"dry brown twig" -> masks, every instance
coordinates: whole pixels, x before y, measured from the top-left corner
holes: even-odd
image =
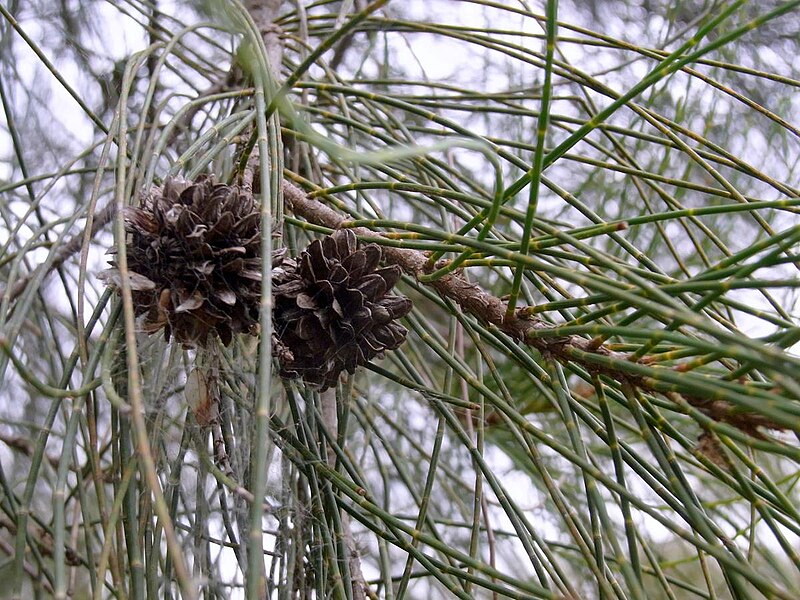
[[[613,351],[588,339],[576,336],[540,337],[531,334],[551,326],[541,321],[520,316],[520,311],[509,315],[506,302],[455,273],[436,280],[429,284],[442,296],[454,301],[465,312],[495,327],[516,341],[532,347],[564,364],[577,363],[589,372],[608,376],[616,381],[625,382],[642,391],[661,395],[665,394],[648,378],[613,368],[592,359],[596,357],[613,358],[627,362],[627,355]],[[764,416],[750,412],[746,413],[726,401],[697,397],[684,397],[685,402],[717,421],[727,423],[750,435],[761,437],[758,428],[784,430],[783,426]],[[308,195],[290,181],[283,180],[283,198],[295,215],[312,223],[332,229],[337,229],[347,225],[348,219],[333,209]],[[429,272],[428,257],[425,253],[411,249],[383,246],[383,257],[387,263],[398,265],[407,275],[416,278]],[[352,229],[359,237],[380,238],[382,234],[363,227],[356,227]]]

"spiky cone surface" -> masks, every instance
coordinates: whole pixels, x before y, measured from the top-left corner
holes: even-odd
[[[373,358],[382,356],[384,351],[397,349],[405,341],[407,330],[395,320],[407,315],[413,306],[408,298],[390,293],[402,274],[398,265],[379,268],[382,252],[377,244],[359,245],[355,234],[349,230],[338,230],[330,236],[312,242],[294,262],[276,270],[273,276],[274,326],[279,344],[291,353],[291,360],[280,360],[281,376],[286,377],[302,377],[306,382],[323,389],[335,386],[343,370],[352,373]]]
[[[261,252],[260,215],[251,193],[237,187],[215,182],[213,178],[201,178],[196,181],[167,180],[162,188],[153,187],[139,208],[127,207],[124,213],[125,226],[128,236],[126,247],[128,277],[132,290],[134,310],[146,332],[153,333],[164,328],[166,340],[173,339],[187,347],[207,346],[216,334],[226,346],[237,333],[257,333],[261,287]],[[113,268],[106,272],[106,278],[119,287],[120,275],[116,263],[112,262]],[[272,258],[274,264],[280,264],[283,255],[276,253]]]

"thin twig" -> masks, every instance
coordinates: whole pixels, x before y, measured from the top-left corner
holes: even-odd
[[[352,533],[350,515],[344,511],[341,515],[342,534],[348,554],[347,559],[351,580],[351,587],[354,600],[366,600],[368,587],[362,572],[359,552]],[[330,435],[331,440],[337,440],[338,420],[335,388],[331,388],[320,393],[321,411],[324,424]],[[336,469],[336,452],[329,443],[325,447],[327,463],[332,469]]]
[[[625,381],[646,392],[663,394],[650,379],[586,359],[594,355],[627,362],[627,355],[613,351],[588,339],[572,335],[547,338],[531,335],[550,326],[543,321],[526,317],[520,310],[507,315],[507,303],[456,273],[425,283],[432,287],[441,295],[455,302],[467,313],[495,327],[513,339],[536,349],[544,354],[552,356],[564,364],[578,364],[589,372],[608,376],[616,381]],[[758,427],[784,431],[784,426],[761,414],[746,412],[726,401],[684,395],[686,402],[716,421],[726,423],[759,438]],[[283,185],[284,198],[294,213],[312,223],[336,230],[345,225],[349,219],[317,200],[309,197],[304,191],[285,179]],[[383,246],[383,256],[387,263],[399,265],[406,274],[416,279],[430,272],[428,257],[425,253],[412,249]],[[380,238],[382,234],[363,227],[356,227],[352,229],[358,236]]]
[[[84,228],[56,250],[54,258],[49,265],[48,274],[59,267],[74,254],[81,250],[86,232]],[[0,302],[9,294],[10,301],[17,299],[25,290],[30,282],[36,277],[37,270],[33,270],[20,278],[9,288],[0,290]],[[94,214],[91,225],[90,239],[95,236],[98,231],[113,219],[115,212],[114,202],[110,202],[101,210]]]

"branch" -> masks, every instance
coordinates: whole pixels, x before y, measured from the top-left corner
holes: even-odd
[[[457,274],[450,274],[429,283],[440,295],[454,301],[465,312],[495,327],[516,341],[534,348],[543,354],[551,356],[564,364],[578,364],[590,373],[604,375],[620,382],[627,382],[643,391],[662,395],[672,391],[652,377],[641,374],[641,364],[629,360],[626,354],[615,352],[588,339],[576,336],[540,336],[542,331],[551,327],[545,322],[527,317],[522,309],[507,315],[507,303]],[[750,412],[743,413],[740,407],[719,399],[685,396],[686,402],[716,421],[727,423],[754,437],[764,437],[756,430],[760,427],[783,431],[786,427],[763,415]],[[342,228],[349,219],[308,195],[289,181],[283,180],[283,195],[294,213],[312,223],[334,229]],[[426,254],[417,250],[383,246],[383,255],[387,263],[399,265],[406,274],[417,279],[430,271]],[[357,226],[353,230],[358,236],[380,238],[381,233]]]

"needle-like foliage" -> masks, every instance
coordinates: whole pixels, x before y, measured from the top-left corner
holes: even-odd
[[[263,1],[175,3],[135,0],[75,3],[40,1],[0,3],[0,556],[0,598],[288,598],[794,599],[800,586],[800,462],[799,175],[800,2],[448,1]],[[201,182],[183,221],[170,211],[182,196],[173,181]],[[230,219],[218,208],[240,193],[246,204]],[[99,276],[112,259],[111,287]]]

